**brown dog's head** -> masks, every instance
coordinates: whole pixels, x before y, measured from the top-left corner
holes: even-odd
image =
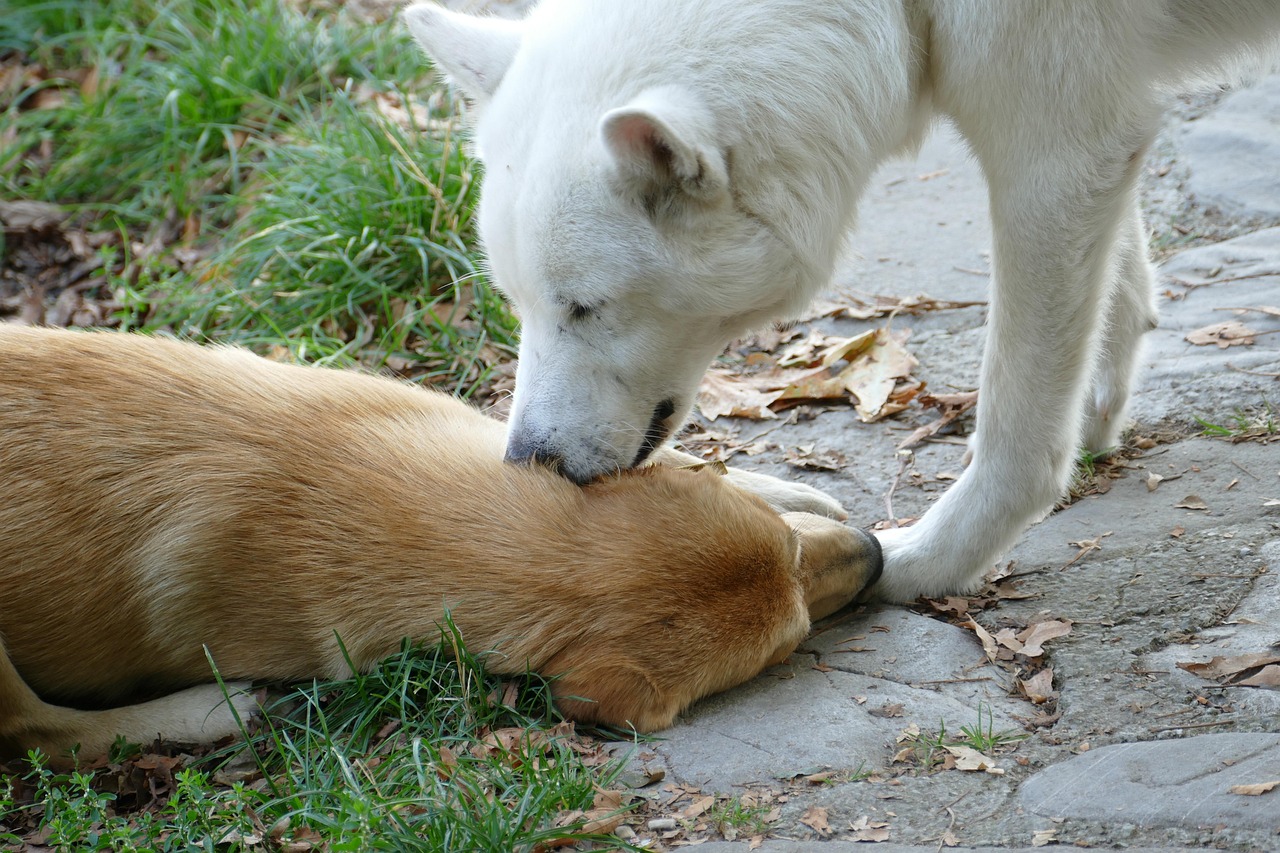
[[[653,469],[610,479],[585,490],[593,524],[592,539],[611,555],[592,554],[589,559],[610,573],[609,587],[620,600],[600,602],[579,627],[583,638],[555,657],[545,671],[562,674],[555,688],[562,711],[575,718],[646,731],[664,728],[692,701],[742,683],[791,653],[807,634],[811,619],[824,617],[846,604],[878,578],[882,561],[875,538],[833,520],[798,512],[779,516],[757,498],[735,488],[714,473]]]

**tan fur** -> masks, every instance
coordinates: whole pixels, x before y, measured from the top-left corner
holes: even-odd
[[[224,678],[273,680],[343,676],[349,671],[335,633],[361,670],[396,649],[402,637],[434,638],[446,607],[472,651],[494,650],[492,670],[560,675],[555,687],[563,712],[576,719],[651,730],[665,727],[693,700],[744,681],[791,651],[808,630],[811,606],[821,615],[853,598],[879,569],[879,556],[870,538],[816,515],[778,515],[713,472],[653,467],[580,488],[546,470],[502,464],[505,428],[452,398],[363,374],[276,364],[239,351],[122,334],[64,332],[0,325],[0,756],[38,745],[55,754],[79,743],[85,756],[104,751],[114,736],[207,740],[235,730],[235,721],[212,687],[206,645]]]

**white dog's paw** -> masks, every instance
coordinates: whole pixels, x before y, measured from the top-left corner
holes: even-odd
[[[875,532],[883,553],[883,572],[879,581],[864,596],[871,599],[897,603],[910,602],[922,596],[934,597],[975,592],[981,585],[986,566],[965,567],[958,564],[954,554],[936,553],[923,542],[918,528],[895,528]]]
[[[804,512],[844,521],[848,518],[848,513],[838,501],[820,490],[800,482],[784,480],[771,476],[729,467],[725,475],[732,485],[761,497],[777,513]]]
[[[1122,435],[1127,423],[1126,410],[1127,400],[1124,396],[1113,393],[1105,398],[1100,390],[1099,398],[1093,401],[1087,409],[1082,443],[1085,450],[1094,454],[1115,449],[1122,444]]]

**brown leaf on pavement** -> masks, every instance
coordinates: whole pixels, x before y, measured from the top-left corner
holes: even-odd
[[[1256,341],[1257,332],[1247,327],[1239,321],[1227,321],[1206,326],[1188,333],[1184,338],[1189,342],[1196,345],[1215,345],[1221,349],[1239,345],[1253,345]]]
[[[1175,508],[1182,508],[1192,510],[1208,511],[1208,505],[1202,498],[1194,494],[1185,496],[1179,503],[1175,504]]]
[[[1017,639],[1024,644],[1020,653],[1028,657],[1037,657],[1043,654],[1042,644],[1048,640],[1068,635],[1071,630],[1072,623],[1068,620],[1056,620],[1050,619],[1038,623],[1029,627],[1017,635]]]
[[[715,795],[706,795],[696,799],[687,807],[681,813],[681,817],[687,820],[691,820],[701,815],[715,803]]]
[[[1270,782],[1251,784],[1241,784],[1232,786],[1228,789],[1229,793],[1248,796],[1260,796],[1280,787],[1280,780],[1270,781]]]
[[[756,419],[771,419],[777,417],[769,406],[778,395],[776,391],[764,391],[757,384],[724,370],[715,369],[709,371],[704,377],[699,388],[697,397],[699,409],[707,419],[713,421],[722,416],[746,417]]]
[[[853,402],[863,422],[872,422],[903,410],[923,388],[923,384],[909,375],[919,363],[903,346],[909,332],[892,333],[883,327],[851,338],[833,339],[820,353],[811,349],[788,363],[808,363],[817,365],[803,368],[780,367],[742,376],[723,369],[709,371],[699,388],[698,401],[700,410],[710,421],[724,415],[759,419],[774,418],[777,410],[808,403]],[[838,366],[841,361],[848,361],[843,368]]]
[[[986,305],[986,301],[955,301],[938,299],[923,293],[904,297],[877,294],[865,299],[846,294],[841,296],[840,301],[816,301],[801,321],[806,321],[825,317],[867,320],[904,314],[917,315],[929,312]]]
[[[921,394],[918,401],[925,407],[938,409],[941,414],[939,418],[915,430],[899,443],[898,449],[910,449],[936,434],[975,408],[978,400],[978,391],[974,391],[939,395]]]
[[[1064,569],[1072,565],[1089,553],[1093,551],[1101,549],[1101,540],[1112,535],[1113,531],[1108,531],[1091,540],[1084,540],[1067,543],[1079,549],[1077,553],[1066,563],[1062,567]]]
[[[889,837],[888,823],[881,821],[872,821],[866,816],[862,816],[856,821],[851,822],[849,828],[852,833],[854,842],[864,842],[877,843],[887,841]]]
[[[1177,662],[1178,667],[1203,678],[1236,685],[1280,689],[1280,651],[1272,651],[1230,656],[1216,656],[1206,663],[1196,662]]]
[[[975,632],[981,643],[987,658],[994,663],[999,661],[999,650],[996,642],[992,635],[982,626],[971,617],[964,621],[959,623],[960,627],[965,627]]]
[[[1042,704],[1058,696],[1052,687],[1053,669],[1046,667],[1028,679],[1018,679],[1018,683],[1023,692],[1033,704]]]
[[[831,831],[828,820],[828,812],[825,807],[817,806],[812,806],[800,817],[800,822],[809,827],[822,836],[830,835]]]
[[[783,461],[792,466],[805,470],[824,471],[838,471],[844,469],[848,463],[847,457],[842,452],[833,449],[815,450],[814,445],[806,445],[788,451]]]
[[[1003,775],[1005,771],[997,766],[994,759],[969,746],[957,745],[944,745],[945,750],[956,758],[955,769],[963,771],[975,772],[980,771],[995,775]]]

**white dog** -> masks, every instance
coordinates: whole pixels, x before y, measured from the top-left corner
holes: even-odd
[[[480,108],[474,143],[486,169],[480,227],[495,278],[522,317],[523,335],[507,452],[509,460],[542,459],[579,483],[643,461],[688,415],[702,371],[730,340],[768,321],[796,313],[827,283],[867,180],[881,160],[916,146],[935,113],[950,118],[970,143],[989,182],[994,231],[994,289],[971,466],[915,526],[882,534],[886,563],[878,593],[895,600],[968,589],[1063,492],[1079,444],[1097,451],[1117,444],[1142,334],[1156,324],[1153,283],[1134,186],[1168,90],[1272,51],[1280,34],[1278,0],[696,0],[544,0],[524,22],[477,19],[418,4],[404,12],[409,28],[433,59]]]

